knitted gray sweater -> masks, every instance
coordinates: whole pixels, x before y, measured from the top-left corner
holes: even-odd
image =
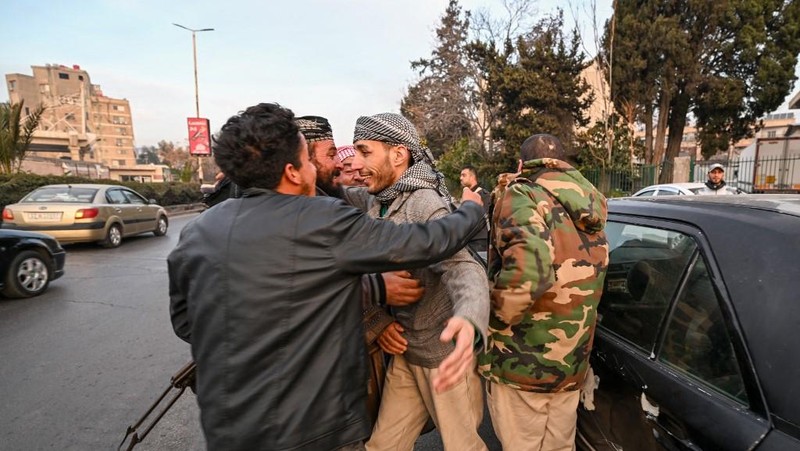
[[[386,311],[378,315],[390,315],[405,328],[404,336],[408,341],[408,348],[404,356],[409,363],[428,368],[436,368],[453,349],[453,343],[442,343],[439,338],[447,320],[457,315],[470,321],[481,335],[483,344],[487,343],[486,335],[490,308],[488,280],[484,268],[463,248],[451,258],[425,268],[411,271],[413,277],[417,278],[425,288],[425,293],[418,302],[405,307],[393,307],[390,312]],[[419,189],[415,191],[402,193],[389,206],[383,218],[398,223],[425,222],[443,217],[449,213],[449,207],[434,189]],[[348,187],[344,191],[344,198],[350,204],[365,211],[372,217],[380,218],[381,204],[363,188]],[[385,327],[389,321],[370,321]],[[369,246],[380,246],[380,243],[363,243]]]

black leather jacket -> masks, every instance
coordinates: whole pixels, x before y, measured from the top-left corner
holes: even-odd
[[[334,198],[281,195],[269,190],[250,190],[241,199],[232,199],[204,212],[183,229],[177,246],[168,257],[171,318],[176,335],[190,343],[197,366],[197,393],[201,419],[209,450],[330,450],[367,437],[365,353],[361,303],[360,274],[421,267],[455,254],[482,223],[482,208],[470,201],[448,217],[426,224],[398,224],[374,219]]]

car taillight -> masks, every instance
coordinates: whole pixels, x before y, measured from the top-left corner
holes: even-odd
[[[14,218],[13,212],[9,209],[8,208],[4,208],[2,214],[3,219],[6,220],[13,220]]]
[[[90,208],[86,209],[80,209],[76,211],[75,215],[75,219],[84,219],[93,218],[97,216],[99,212],[98,208]]]

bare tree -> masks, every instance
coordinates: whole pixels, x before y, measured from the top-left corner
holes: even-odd
[[[478,40],[488,43],[494,43],[497,48],[501,48],[506,42],[511,41],[529,32],[535,24],[535,18],[539,13],[534,0],[502,0],[502,4],[506,14],[501,17],[493,17],[486,8],[478,9],[474,14],[472,30],[473,36]]]
[[[503,48],[520,37],[530,34],[535,27],[536,17],[539,13],[535,0],[502,0],[502,4],[505,14],[499,17],[493,15],[485,8],[478,9],[473,14],[470,30],[474,43],[490,44],[499,49]],[[495,152],[496,141],[492,134],[492,127],[496,125],[498,120],[498,105],[491,106],[487,99],[491,95],[488,91],[489,87],[486,81],[486,74],[482,73],[477,64],[472,64],[470,76],[472,91],[472,103],[473,107],[470,111],[470,119],[473,127],[477,132],[481,151],[490,154]]]

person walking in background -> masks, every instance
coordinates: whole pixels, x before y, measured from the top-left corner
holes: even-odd
[[[473,166],[465,166],[460,173],[460,183],[462,187],[466,187],[479,194],[482,198],[484,209],[487,215],[486,226],[475,235],[469,244],[475,251],[482,252],[487,252],[488,234],[488,216],[491,205],[491,193],[487,191],[479,185],[477,171]]]
[[[589,359],[597,317],[597,311],[608,263],[608,246],[604,230],[607,214],[606,198],[571,165],[575,154],[564,149],[558,139],[550,135],[533,135],[524,142],[521,149],[518,173],[510,177],[500,177],[509,183],[496,191],[490,236],[489,273],[492,312],[489,324],[490,338],[487,352],[479,356],[479,371],[486,380],[487,402],[495,431],[505,450],[517,451],[540,450],[569,451],[574,449],[578,402],[582,385],[589,369]]]
[[[474,348],[483,346],[489,311],[488,286],[484,269],[465,249],[443,262],[411,273],[424,287],[424,293],[418,303],[392,308],[389,325],[380,332],[378,342],[384,351],[393,355],[388,371],[377,421],[367,445],[368,450],[411,450],[428,419],[432,417],[447,450],[482,450],[486,448],[477,432],[483,414],[483,402],[479,377],[475,371]],[[364,178],[366,188],[344,188],[344,199],[374,217],[397,223],[423,223],[447,215],[452,204],[441,174],[434,170],[429,151],[421,145],[415,127],[404,117],[390,112],[357,119],[354,135],[356,155],[351,166]],[[452,367],[458,367],[458,375],[444,384],[435,381],[443,372]],[[450,340],[457,330],[455,346]]]
[[[724,180],[724,166],[718,163],[715,163],[710,166],[707,173],[708,178],[703,189],[698,193],[705,195],[731,195],[735,193],[726,188],[726,183]]]
[[[203,429],[209,450],[311,450],[362,449],[370,424],[366,411],[366,379],[362,307],[361,273],[422,267],[449,257],[462,248],[480,224],[482,213],[479,195],[465,191],[467,201],[455,213],[431,223],[397,225],[392,222],[375,220],[335,198],[315,196],[316,169],[310,160],[308,147],[291,111],[276,104],[258,104],[229,119],[214,140],[214,159],[223,172],[243,190],[243,197],[223,202],[193,219],[182,231],[177,245],[168,258],[170,314],[175,335],[188,342],[197,365],[197,397]],[[458,374],[457,368],[443,369],[436,382],[445,384]]]

